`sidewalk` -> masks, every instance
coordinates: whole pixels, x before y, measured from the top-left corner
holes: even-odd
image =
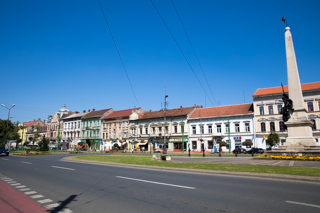
[[[25,195],[21,192],[15,189],[4,181],[0,179],[0,212],[3,213],[46,213],[50,212],[50,211],[41,206],[37,203]]]

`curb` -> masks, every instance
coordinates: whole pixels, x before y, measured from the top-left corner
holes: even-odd
[[[85,160],[77,160],[73,159],[72,160],[73,156],[69,156],[62,159],[62,161],[74,162],[81,163],[91,164],[104,165],[128,167],[133,168],[131,167],[140,168],[155,169],[159,170],[174,171],[188,172],[195,173],[211,174],[228,175],[233,176],[231,175],[250,177],[255,177],[273,179],[290,180],[303,181],[318,182],[320,183],[320,177],[302,176],[289,175],[281,174],[271,174],[263,173],[241,172],[235,172],[227,171],[211,170],[193,169],[175,168],[165,167],[151,166],[132,164],[115,163],[105,162],[101,162]]]

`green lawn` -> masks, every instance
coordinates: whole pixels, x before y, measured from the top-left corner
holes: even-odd
[[[177,163],[155,160],[151,156],[123,155],[104,156],[98,155],[87,155],[83,156],[77,156],[73,157],[73,159],[93,161],[104,162],[120,163],[127,164],[134,164],[151,166],[155,166],[175,168],[195,169],[212,170],[222,171],[245,172],[263,173],[274,174],[298,175],[303,176],[307,176],[320,177],[320,168],[300,167],[275,166],[253,165],[218,164],[210,163]]]

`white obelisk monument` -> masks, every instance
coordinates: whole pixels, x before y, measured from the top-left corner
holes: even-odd
[[[288,85],[289,97],[293,103],[293,112],[289,120],[285,123],[287,127],[288,132],[288,136],[284,145],[286,146],[286,150],[299,150],[304,149],[304,146],[315,146],[317,145],[316,141],[313,136],[312,131],[312,127],[313,123],[308,119],[306,109],[304,105],[299,74],[296,59],[293,43],[291,32],[288,26],[285,29],[285,43],[286,51],[287,67]]]

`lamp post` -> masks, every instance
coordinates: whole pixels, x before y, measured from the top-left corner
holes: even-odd
[[[166,113],[167,109],[166,108],[167,104],[166,99],[168,96],[169,95],[165,95],[164,108],[164,141],[163,150],[163,154],[167,154],[166,141],[166,137],[165,133],[166,127]]]
[[[16,105],[14,104],[9,108],[7,107],[3,104],[1,104],[1,106],[7,108],[8,110],[8,116],[6,129],[5,140],[5,146],[7,144],[7,140],[8,126],[10,114],[10,110]]]

